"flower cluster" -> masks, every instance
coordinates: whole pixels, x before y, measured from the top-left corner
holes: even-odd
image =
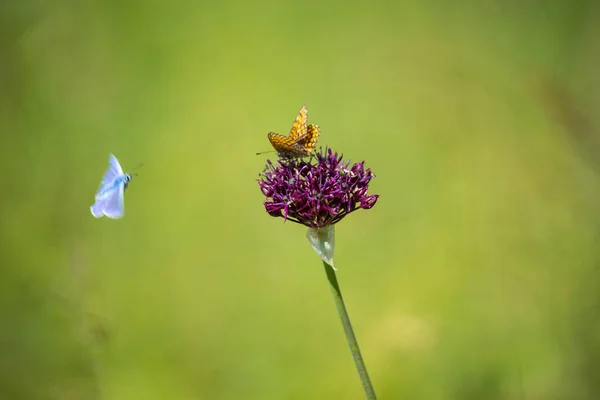
[[[266,210],[271,216],[280,217],[309,227],[318,229],[332,225],[342,220],[345,216],[358,209],[371,209],[375,204],[380,195],[367,195],[369,181],[374,177],[370,169],[364,169],[364,162],[351,164],[350,160],[342,163],[342,157],[328,148],[325,152],[321,152],[307,161],[300,159],[281,159],[275,164],[269,160],[258,182],[262,192],[267,198],[264,203]]]

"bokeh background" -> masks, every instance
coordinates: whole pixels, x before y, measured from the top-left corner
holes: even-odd
[[[269,148],[267,131],[288,132],[301,105],[308,104],[310,122],[322,127],[321,141],[355,161],[365,160],[376,174],[370,192],[382,195],[374,209],[353,213],[337,226],[336,261],[338,276],[375,389],[381,399],[597,399],[600,394],[600,78],[600,4],[596,1],[355,1],[256,2],[4,0],[0,7],[0,399],[360,399],[364,397],[320,263],[305,238],[305,228],[266,215],[256,180],[270,154],[254,155]],[[88,210],[112,151],[127,171],[143,162],[126,195],[126,216],[121,220],[94,219]]]

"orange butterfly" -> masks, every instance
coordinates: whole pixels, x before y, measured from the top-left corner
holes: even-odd
[[[281,157],[287,158],[304,157],[309,156],[314,150],[320,134],[320,126],[312,124],[307,126],[307,108],[305,104],[301,109],[292,126],[289,136],[285,136],[277,133],[271,132],[268,133],[268,138],[272,145]]]

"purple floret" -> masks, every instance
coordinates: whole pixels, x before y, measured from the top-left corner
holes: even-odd
[[[258,182],[262,192],[266,197],[264,204],[266,210],[271,216],[283,218],[313,228],[320,228],[337,223],[347,215],[360,208],[369,209],[374,206],[379,196],[375,194],[367,195],[369,181],[376,176],[368,169],[364,170],[364,161],[352,165],[350,161],[342,162],[342,156],[327,148],[325,152],[316,153],[316,164],[313,157],[307,161],[300,159],[279,159],[276,164],[268,160],[264,170]]]

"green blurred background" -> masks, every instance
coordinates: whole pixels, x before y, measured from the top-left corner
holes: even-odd
[[[365,2],[357,1],[257,2],[79,1],[5,0],[0,3],[0,281],[0,399],[363,399],[363,395],[319,261],[305,238],[305,228],[266,215],[256,180],[268,155],[256,156],[254,152],[268,150],[267,131],[288,132],[301,104],[308,104],[310,122],[322,126],[321,145],[329,145],[353,161],[365,160],[377,176],[370,191],[382,195],[373,210],[354,213],[337,226],[336,264],[339,278],[375,389],[381,399],[597,399],[600,394],[600,118],[600,4],[596,1]],[[124,220],[95,220],[88,211],[112,151],[126,170],[144,163],[127,192]]]

